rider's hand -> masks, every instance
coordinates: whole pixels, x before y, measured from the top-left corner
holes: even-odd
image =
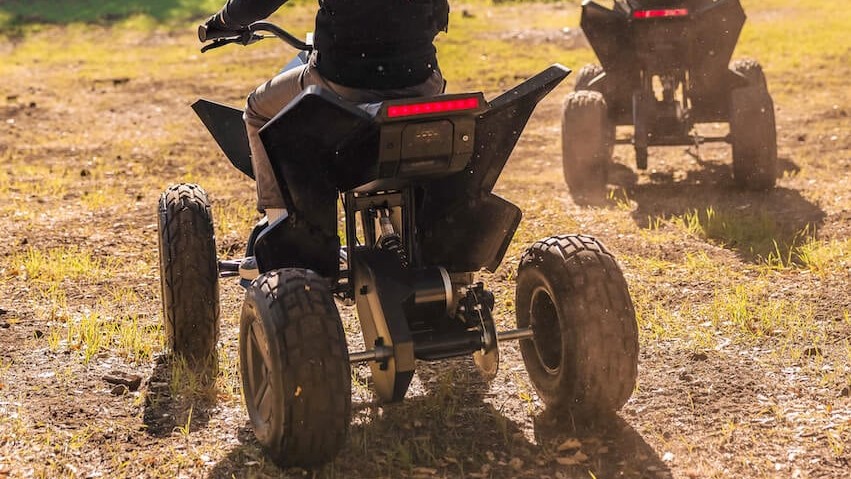
[[[199,40],[203,42],[220,38],[237,36],[245,31],[244,27],[236,25],[230,25],[225,21],[223,13],[221,11],[211,16],[204,24],[199,26],[198,32]]]

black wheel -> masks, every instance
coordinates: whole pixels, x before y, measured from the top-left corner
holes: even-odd
[[[619,409],[631,395],[636,383],[638,354],[638,336],[635,314],[625,279],[613,256],[593,237],[577,235],[552,237],[535,243],[522,256],[517,276],[516,309],[518,328],[533,327],[534,339],[521,340],[520,348],[531,381],[548,408],[557,414],[568,414],[577,419],[592,419],[609,414]]]
[[[195,369],[215,374],[217,362],[216,347],[219,331],[219,296],[218,273],[215,240],[211,211],[206,192],[200,186],[192,184],[179,184],[168,187],[159,198],[158,218],[160,273],[166,348],[175,354],[184,357]]]
[[[734,89],[731,95],[730,122],[731,139],[733,154],[733,173],[735,182],[740,186],[753,190],[762,190],[772,188],[776,181],[777,143],[773,100],[768,92],[766,80],[759,63],[754,60],[740,60],[733,63],[731,69],[748,79],[748,86]]]
[[[339,314],[326,280],[313,271],[301,269],[282,269],[265,273],[253,281],[247,290],[240,323],[239,354],[244,397],[256,437],[274,461],[284,467],[295,466],[310,467],[332,460],[345,442],[351,412],[351,379],[347,345]]]
[[[605,72],[601,66],[596,64],[587,64],[581,68],[576,78],[574,90],[576,91],[589,90],[597,91],[603,93],[599,86],[589,87],[590,82]]]
[[[601,93],[594,91],[580,91],[569,93],[563,106],[562,129],[563,168],[565,180],[574,198],[582,202],[592,203],[601,201],[605,198],[608,168],[612,158],[615,134],[615,126],[609,117],[606,102]]]
[[[767,89],[767,81],[760,63],[756,60],[752,59],[737,59],[731,65],[731,70],[742,75],[748,80],[751,85],[763,87]]]

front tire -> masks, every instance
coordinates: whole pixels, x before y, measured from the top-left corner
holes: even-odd
[[[216,347],[219,331],[219,295],[218,270],[212,214],[207,194],[200,186],[193,184],[177,184],[167,188],[159,198],[158,219],[160,273],[166,348],[178,356],[182,357],[199,372],[208,372],[209,378],[215,374],[217,363]]]
[[[298,466],[307,467],[319,465],[332,460],[345,443],[351,410],[351,374],[346,340],[337,308],[326,280],[313,271],[301,269],[281,269],[265,273],[252,282],[247,290],[240,323],[239,353],[243,390],[248,411],[257,439],[274,461],[282,467]]]
[[[564,178],[574,199],[581,203],[598,203],[605,199],[609,165],[612,160],[615,135],[615,127],[608,115],[608,107],[602,94],[595,91],[578,91],[569,93],[564,103],[562,121],[562,142]]]
[[[638,354],[638,334],[634,310],[625,279],[613,256],[594,238],[581,235],[567,235],[548,238],[537,242],[523,254],[517,275],[516,302],[518,328],[533,327],[534,338],[521,341],[520,348],[530,378],[540,397],[551,411],[558,415],[568,415],[580,419],[592,419],[609,414],[621,408],[631,395],[636,383]]]
[[[750,190],[764,190],[774,187],[776,180],[777,148],[775,118],[773,101],[768,91],[765,76],[759,63],[754,60],[737,60],[730,68],[748,79],[748,86],[734,89],[731,95],[730,122],[730,129],[733,154],[733,174],[735,182],[740,186]]]

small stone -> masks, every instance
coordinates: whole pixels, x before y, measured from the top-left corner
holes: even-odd
[[[35,330],[34,333],[35,338],[37,339],[41,339],[46,334],[42,331],[40,330]]]
[[[82,177],[86,177],[91,176],[91,172],[87,169],[82,169],[80,172],[80,176]]]
[[[840,391],[839,396],[842,397],[851,397],[851,386],[846,386]]]
[[[804,356],[809,357],[823,356],[822,350],[819,347],[815,346],[813,346],[806,348],[803,352]]]
[[[141,384],[142,378],[140,375],[130,374],[124,373],[120,371],[113,371],[108,375],[103,376],[102,379],[108,383],[125,387],[130,391],[137,391]]]
[[[797,141],[801,142],[805,142],[807,138],[807,136],[806,134],[802,134],[797,137]]]
[[[118,396],[126,395],[129,391],[128,387],[123,384],[118,384],[111,389],[111,394]]]
[[[704,361],[708,359],[708,355],[704,352],[695,352],[691,354],[690,359],[693,361]]]

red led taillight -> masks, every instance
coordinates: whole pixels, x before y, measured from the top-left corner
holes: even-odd
[[[436,113],[442,113],[469,110],[474,110],[479,108],[479,97],[470,97],[448,100],[423,102],[400,105],[392,105],[387,107],[387,118],[393,118],[422,115]]]
[[[689,12],[688,9],[669,9],[647,10],[639,10],[633,12],[633,18],[636,19],[663,18],[672,17],[681,17],[688,16]]]

